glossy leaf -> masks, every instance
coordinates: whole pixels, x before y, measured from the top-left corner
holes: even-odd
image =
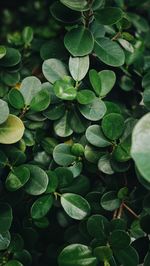
[[[9,108],[7,102],[4,101],[0,99],[0,115],[1,113],[0,118],[0,124],[4,123],[7,119],[9,115]]]
[[[101,24],[106,25],[112,25],[116,23],[120,20],[122,19],[123,15],[123,13],[121,9],[119,8],[109,7],[108,7],[100,9],[98,12],[96,12],[94,16],[95,16],[96,20]]]
[[[94,97],[96,98],[91,102],[93,103],[86,105],[80,105],[79,108],[80,111],[83,116],[88,119],[92,121],[97,121],[99,120],[105,115],[106,111],[106,107],[103,101],[102,101],[98,98]]]
[[[39,219],[45,216],[49,211],[52,206],[53,202],[53,198],[52,195],[45,195],[47,196],[43,196],[37,199],[33,204],[31,208],[31,217],[34,219]]]
[[[58,80],[62,78],[66,75],[67,75],[67,71],[65,66],[60,60],[53,58],[51,59],[49,59],[45,60],[42,66],[42,70],[45,77],[49,82],[53,84],[56,80]]]
[[[83,57],[70,57],[69,62],[69,69],[72,76],[75,81],[81,81],[86,75],[88,71],[89,67],[89,56],[85,56]]]
[[[72,218],[77,220],[81,220],[83,219],[90,214],[90,210],[91,211],[89,203],[82,197],[79,195],[71,193],[66,193],[61,196],[61,204],[66,213]]]
[[[24,98],[25,102],[26,105],[30,105],[31,102],[33,98],[41,89],[41,83],[39,79],[33,76],[31,76],[26,78],[22,81],[20,89],[20,91],[22,94]]]
[[[76,156],[74,156],[71,152],[71,146],[67,144],[63,144],[63,143],[58,145],[54,148],[53,155],[55,161],[58,165],[67,166],[71,164],[76,160]]]

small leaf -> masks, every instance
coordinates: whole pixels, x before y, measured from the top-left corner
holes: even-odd
[[[72,76],[75,81],[81,81],[86,75],[88,71],[89,67],[89,56],[85,56],[83,57],[70,57],[69,62],[69,69]]]
[[[45,110],[47,107],[48,109],[48,107],[50,103],[50,95],[47,89],[43,89],[39,91],[33,98],[30,104],[30,108],[35,111],[38,112]]]
[[[87,224],[87,228],[90,235],[95,238],[101,240],[104,245],[106,244],[107,240],[107,235],[109,232],[109,224],[108,220],[104,216],[96,214],[97,215],[93,215],[88,219]]]
[[[92,52],[94,45],[94,39],[92,34],[89,30],[82,26],[77,27],[79,28],[75,28],[71,30],[65,35],[64,42],[66,49],[74,56],[84,56],[89,54]]]
[[[0,251],[6,250],[8,247],[10,243],[11,239],[11,237],[9,231],[5,231],[7,232],[0,233]]]
[[[6,50],[5,46],[0,45],[0,59],[2,59],[6,54]]]
[[[30,173],[29,169],[24,166],[20,166],[15,168],[14,169],[14,170],[10,172],[7,178],[6,179],[5,183],[7,190],[11,191],[15,191],[19,189],[24,186],[29,179],[30,177]]]
[[[101,88],[99,95],[99,96],[104,97],[110,92],[114,85],[116,81],[116,76],[114,72],[110,70],[103,70],[98,73],[98,74],[100,78]]]
[[[73,131],[70,126],[69,121],[69,115],[68,111],[66,111],[63,117],[62,116],[59,120],[55,121],[54,126],[54,130],[57,135],[61,137],[66,137],[70,136],[73,132]]]
[[[70,83],[72,82],[68,82],[64,80],[57,80],[54,85],[54,91],[57,97],[63,100],[70,100],[70,101],[75,99],[76,97],[77,92],[76,88],[74,88],[72,84]]]
[[[23,30],[22,35],[23,40],[26,45],[29,45],[31,42],[33,38],[33,30],[30,26],[26,26]]]
[[[106,246],[101,246],[94,249],[94,255],[101,261],[105,261],[103,262],[108,261],[109,261],[113,255],[113,253],[110,247]],[[106,262],[104,265],[106,264],[107,266]]]
[[[114,171],[111,164],[111,159],[109,154],[104,154],[106,155],[101,156],[98,162],[98,169],[102,172],[106,174],[110,175],[114,174]]]
[[[89,72],[89,78],[92,86],[94,90],[98,97],[100,95],[101,87],[101,82],[100,77],[97,71],[93,69],[92,68]]]
[[[14,115],[9,115],[7,120],[2,124],[0,126],[0,143],[5,144],[10,144],[18,142],[22,137],[24,133],[24,125],[22,121],[17,117]]]
[[[124,249],[128,247],[130,243],[130,237],[125,231],[121,230],[116,230],[112,232],[109,238],[109,243],[113,249]]]
[[[125,266],[137,266],[139,263],[139,257],[137,251],[132,247],[130,246],[126,248],[121,250],[115,250],[115,256],[119,262],[120,263]]]
[[[81,220],[83,219],[90,214],[91,208],[90,210],[90,205],[88,203],[84,198],[79,195],[71,193],[66,193],[61,196],[61,204],[67,214],[72,218],[77,220]]]

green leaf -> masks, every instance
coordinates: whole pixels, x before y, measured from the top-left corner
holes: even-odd
[[[101,156],[98,162],[98,169],[102,172],[106,174],[110,175],[114,174],[114,171],[111,164],[111,158],[109,154],[104,154],[106,155]]]
[[[12,214],[12,210],[11,206],[6,203],[0,203],[0,218],[1,216],[0,223],[0,233],[3,233],[9,230],[11,226],[13,217]]]
[[[109,140],[107,140],[102,131],[100,126],[98,125],[93,125],[89,127],[88,127],[86,131],[86,137],[89,143],[97,147],[106,147],[112,145],[110,141],[109,143]]]
[[[96,98],[91,102],[93,103],[86,105],[79,105],[79,109],[82,115],[89,120],[93,121],[97,121],[99,120],[105,115],[106,111],[106,107],[103,101],[102,101],[98,98],[94,97]]]
[[[11,239],[11,237],[9,231],[5,231],[7,232],[0,233],[0,251],[5,250],[7,249],[10,243]]]
[[[98,73],[98,74],[100,78],[101,88],[99,95],[99,96],[104,97],[110,92],[114,85],[116,81],[116,76],[114,72],[110,70],[103,70]]]
[[[125,56],[123,51],[121,47],[115,42],[107,38],[97,38],[95,41],[94,51],[97,56],[101,61],[107,65],[114,66],[114,67],[118,67],[123,65],[125,61]]]
[[[14,115],[9,115],[7,120],[2,124],[0,126],[0,143],[5,144],[10,144],[18,142],[22,137],[24,133],[24,125],[22,121],[17,117]]]
[[[21,60],[21,56],[20,52],[16,49],[12,48],[8,48],[7,46],[6,50],[6,54],[0,61],[0,66],[9,67],[11,67],[17,65]]]
[[[11,260],[4,265],[6,266],[23,266],[23,264],[17,260]]]
[[[37,78],[33,76],[29,76],[31,77],[27,77],[24,79],[23,80],[21,84],[20,91],[22,94],[24,98],[25,102],[26,105],[30,105],[31,102],[33,98],[41,89],[41,81]]]
[[[89,30],[82,26],[78,26],[80,27],[72,29],[65,35],[64,42],[65,46],[68,51],[74,56],[84,56],[89,54],[92,52],[94,45],[94,39],[92,34]]]
[[[66,137],[70,136],[73,132],[73,131],[70,126],[69,123],[69,115],[68,111],[66,111],[63,117],[56,121],[55,120],[54,126],[54,130],[57,135],[61,137]]]
[[[99,10],[94,15],[96,19],[100,24],[105,25],[112,25],[116,23],[120,20],[122,19],[123,15],[123,13],[121,9],[120,8],[112,7],[105,7],[107,8],[103,8]]]
[[[95,96],[94,92],[93,92],[90,90],[83,89],[85,90],[81,90],[77,92],[77,101],[81,104],[86,105],[92,103],[95,98]]]
[[[68,266],[66,265],[73,266],[96,266],[97,264],[96,256],[95,258],[93,255],[91,249],[87,246],[79,244],[73,244],[64,248],[59,255],[58,260],[58,265],[61,266]]]
[[[25,103],[24,98],[22,94],[19,90],[15,89],[11,89],[9,92],[8,97],[9,102],[12,106],[13,107],[17,109],[22,109],[24,107]]]
[[[64,46],[63,42],[59,42],[59,39],[52,39],[46,42],[44,42],[44,43],[41,47],[40,51],[40,55],[43,60],[46,60],[52,58],[63,59],[67,57],[67,52]]]
[[[66,213],[72,218],[77,220],[81,220],[83,219],[90,214],[91,209],[89,204],[84,198],[79,195],[71,193],[66,193],[61,196],[61,204]]]
[[[87,1],[85,0],[74,0],[76,1],[72,0],[60,0],[61,3],[65,5],[71,9],[78,11],[84,11],[88,9],[89,8],[87,4]]]
[[[9,108],[7,102],[4,101],[0,99],[0,124],[4,123],[7,119],[9,115]]]
[[[68,100],[70,101],[75,99],[76,97],[77,92],[76,88],[74,88],[72,84],[69,84],[71,83],[64,80],[57,80],[54,85],[54,91],[57,97],[63,100]]]
[[[144,259],[144,263],[143,266],[149,266],[150,257],[150,253],[149,250]]]
[[[0,59],[2,59],[6,54],[6,50],[5,46],[0,45]]]
[[[51,120],[56,120],[62,117],[65,113],[65,107],[64,103],[61,103],[57,105],[52,104],[54,105],[51,104],[51,108],[49,108],[43,112],[44,116]]]
[[[90,82],[94,90],[98,97],[99,95],[100,97],[101,87],[101,82],[100,77],[97,71],[93,69],[92,68],[89,72],[89,76]]]
[[[30,177],[30,173],[29,169],[24,166],[21,166],[14,168],[13,171],[11,171],[6,179],[5,183],[7,190],[11,191],[15,191],[19,189],[25,185],[29,179]]]
[[[150,157],[150,141],[149,143],[150,135],[150,113],[148,113],[141,118],[135,126],[132,135],[132,141],[131,152],[131,156],[134,160],[137,167],[139,171],[145,180],[150,181],[150,163],[149,165]]]
[[[102,129],[105,135],[108,139],[114,140],[119,138],[122,134],[124,130],[124,119],[122,115],[116,113],[112,113],[107,115],[103,118],[102,123]]]
[[[115,252],[115,256],[119,262],[120,263],[124,265],[122,266],[137,266],[139,263],[139,257],[137,251],[132,247],[130,246],[126,248],[121,250],[116,250]]]
[[[23,40],[26,45],[29,45],[33,39],[33,30],[30,26],[26,26],[23,30],[22,35]]]
[[[101,261],[105,261],[103,262],[108,261],[109,261],[113,255],[113,253],[110,247],[106,246],[101,246],[99,247],[98,247],[94,249],[94,255]]]
[[[47,107],[48,109],[48,107],[50,103],[50,94],[48,90],[47,89],[43,89],[39,91],[33,98],[30,104],[30,108],[35,111],[38,112],[45,110]]]
[[[86,75],[88,71],[89,67],[89,56],[79,57],[74,57],[74,58],[70,56],[69,61],[69,69],[72,76],[75,81],[81,81]]]
[[[65,66],[60,60],[53,58],[45,60],[42,66],[42,70],[45,77],[49,82],[53,84],[56,81],[62,78],[66,75],[68,74],[68,73]]]
[[[62,143],[62,144],[57,145],[54,149],[53,154],[54,159],[57,164],[63,166],[67,166],[71,164],[76,160],[76,156],[74,156],[71,152],[71,146],[67,144]]]
[[[33,195],[40,195],[44,193],[46,191],[48,183],[48,177],[45,171],[39,167],[40,166],[26,164],[25,167],[27,167],[30,171],[30,178],[29,180],[24,187],[25,190],[28,194]]]
[[[88,219],[87,223],[87,227],[89,234],[93,237],[102,241],[103,245],[105,245],[107,241],[107,234],[109,234],[109,224],[108,220],[104,216],[96,214],[97,215],[93,215]]]
[[[123,249],[127,248],[130,244],[130,237],[125,231],[121,230],[116,230],[112,232],[109,238],[109,243],[113,249],[118,249],[116,250]]]
[[[114,211],[114,210],[119,208],[121,203],[120,199],[117,198],[117,193],[114,191],[110,191],[106,193],[102,196],[101,201],[101,206],[106,210],[110,211]]]
[[[31,208],[31,217],[34,219],[39,219],[45,216],[49,211],[52,206],[53,202],[53,198],[52,195],[47,195],[43,196],[37,199],[33,204]]]

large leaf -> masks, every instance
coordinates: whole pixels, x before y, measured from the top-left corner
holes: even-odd
[[[75,28],[71,30],[65,35],[64,42],[65,46],[70,53],[74,56],[84,56],[91,53],[93,49],[94,45],[94,39],[92,34],[89,30],[82,26],[77,27],[79,28]]]
[[[64,248],[61,252],[58,258],[58,265],[61,266],[96,266],[97,264],[96,256],[95,258],[93,255],[91,249],[87,246],[79,244],[73,244]]]
[[[150,136],[150,113],[148,113],[140,119],[134,128],[132,135],[132,142],[131,151],[131,155],[134,160],[139,171],[143,177],[144,178],[148,181],[150,182],[150,140],[149,142]]]
[[[118,67],[123,65],[125,60],[125,56],[123,51],[119,44],[107,38],[98,38],[95,40],[95,44],[94,49],[95,53],[100,60],[107,65],[114,66],[114,67]]]
[[[2,124],[0,126],[0,143],[5,144],[10,144],[18,142],[22,137],[24,133],[24,125],[22,121],[17,117],[14,115],[9,115],[7,120]]]
[[[42,70],[45,77],[49,82],[53,84],[56,80],[58,80],[62,78],[66,75],[68,74],[65,66],[60,60],[53,58],[51,59],[49,59],[45,60],[42,66]]]
[[[82,197],[79,195],[71,193],[66,193],[61,196],[61,204],[67,214],[72,218],[77,220],[81,220],[83,219],[90,214],[90,210],[91,211],[89,203]]]

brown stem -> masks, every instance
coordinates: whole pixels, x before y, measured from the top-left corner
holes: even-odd
[[[121,35],[121,32],[118,32],[111,40],[113,41],[118,39]]]
[[[20,119],[22,119],[27,111],[28,111],[28,107],[24,107],[20,115],[19,116]]]
[[[129,207],[124,203],[123,202],[123,206],[136,218],[139,219],[139,216]]]
[[[118,213],[117,218],[120,219],[122,215],[124,206],[124,203],[122,202],[119,209]]]
[[[114,212],[113,217],[113,219],[116,219],[117,218],[117,214],[118,210],[117,208]]]

